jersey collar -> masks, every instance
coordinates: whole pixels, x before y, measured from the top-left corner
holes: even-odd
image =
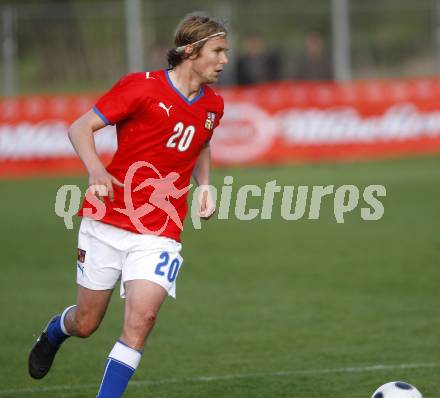
[[[191,100],[190,100],[176,87],[174,85],[169,76],[169,69],[165,69],[165,73],[166,79],[169,84],[174,91],[189,105],[192,105],[204,96],[204,85],[202,84],[198,95]]]

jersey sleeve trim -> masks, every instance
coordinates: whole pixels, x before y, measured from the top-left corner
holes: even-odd
[[[102,114],[96,106],[94,106],[93,109],[94,112],[100,117],[102,121],[108,125],[111,125],[110,121]]]

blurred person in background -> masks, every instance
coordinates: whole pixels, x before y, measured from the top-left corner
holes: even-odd
[[[281,76],[280,70],[281,68],[280,61],[280,57],[277,51],[268,49],[265,41],[261,35],[254,32],[246,35],[243,42],[243,48],[237,58],[237,70],[236,74],[237,78],[237,83],[240,85],[247,85],[261,83],[269,81],[279,80]]]
[[[150,72],[131,73],[121,79],[99,99],[94,108],[75,121],[69,129],[69,138],[89,173],[89,190],[80,212],[82,219],[78,237],[77,280],[78,290],[76,303],[51,319],[31,350],[28,363],[30,376],[40,380],[49,372],[56,354],[63,342],[71,336],[87,338],[98,328],[104,316],[116,283],[121,278],[121,297],[125,297],[125,311],[122,332],[109,354],[97,398],[121,398],[142,357],[145,342],[154,326],[159,309],[167,296],[175,297],[176,279],[182,263],[180,237],[183,223],[188,209],[187,200],[191,175],[201,188],[198,200],[198,216],[207,220],[215,210],[215,204],[208,187],[210,183],[210,139],[223,114],[223,99],[207,85],[217,81],[227,61],[227,33],[223,24],[206,16],[192,14],[183,19],[176,30],[173,48],[167,53],[169,69]],[[118,137],[118,148],[110,164],[105,168],[95,151],[94,132],[115,123]],[[138,209],[145,210],[142,215],[133,215]]]
[[[324,37],[320,32],[310,32],[304,37],[303,47],[294,62],[294,68],[293,79],[298,80],[315,81],[332,80],[334,79],[331,55],[328,50]]]

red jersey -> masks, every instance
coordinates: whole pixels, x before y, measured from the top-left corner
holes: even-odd
[[[106,124],[116,124],[118,148],[111,162],[106,168],[109,173],[125,184],[124,188],[113,185],[114,191],[114,201],[105,200],[105,215],[100,221],[138,233],[145,233],[145,230],[139,228],[139,221],[149,232],[180,241],[181,230],[187,211],[187,198],[191,175],[199,155],[204,146],[209,143],[214,129],[218,124],[223,114],[223,99],[207,86],[203,84],[198,95],[190,101],[173,85],[166,70],[152,72],[143,72],[130,74],[120,80],[105,94],[98,101],[93,109]],[[84,209],[88,208],[96,212],[95,206],[85,199],[79,214],[83,215]],[[139,211],[138,217],[131,217],[127,208]]]

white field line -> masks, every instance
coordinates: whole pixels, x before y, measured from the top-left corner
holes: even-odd
[[[313,375],[339,373],[360,373],[380,371],[409,369],[430,368],[440,368],[440,363],[420,363],[418,364],[372,365],[368,366],[354,367],[329,368],[317,369],[307,369],[289,370],[266,373],[230,374],[224,375],[202,376],[198,376],[183,378],[173,378],[158,380],[136,380],[130,382],[129,386],[161,385],[185,383],[195,383],[227,380],[242,379],[258,377],[280,377],[300,375]],[[0,391],[0,396],[4,397],[9,396],[13,397],[16,394],[30,394],[48,392],[59,392],[64,391],[98,389],[100,384],[97,383],[93,384],[59,385],[36,388],[6,389]]]

